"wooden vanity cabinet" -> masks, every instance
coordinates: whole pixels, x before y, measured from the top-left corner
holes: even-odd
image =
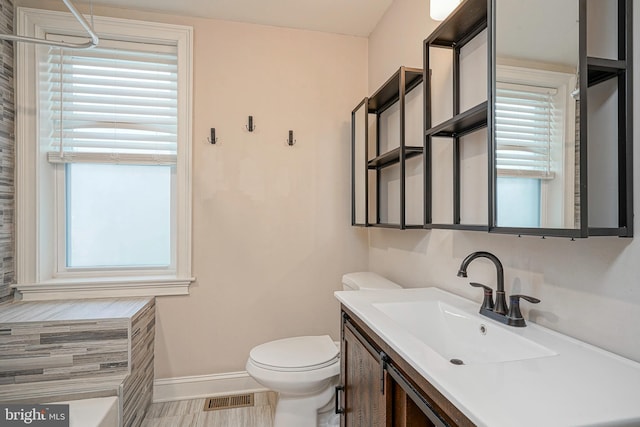
[[[341,355],[341,384],[338,388],[336,410],[341,413],[341,427],[422,427],[473,426],[474,424],[469,420],[430,384],[351,312],[343,306],[342,310]]]
[[[391,393],[386,393],[388,379],[386,373],[382,368],[379,354],[372,354],[370,349],[354,334],[350,328],[343,326],[341,350],[341,377],[344,387],[343,401],[344,409],[341,426],[346,427],[366,426],[377,427],[384,427],[390,425],[386,422],[388,413],[392,406]]]

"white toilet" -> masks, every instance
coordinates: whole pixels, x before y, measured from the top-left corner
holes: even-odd
[[[279,393],[275,414],[274,427],[317,427],[319,422],[318,413],[331,405],[331,413],[333,413],[333,399],[340,372],[339,348],[327,334],[323,336],[303,336],[272,341],[255,347],[251,350],[246,366],[247,371],[257,382],[270,389]],[[374,273],[368,272],[347,273],[342,277],[343,290],[353,290],[394,289],[400,286]],[[323,425],[334,425],[332,421],[325,420]]]

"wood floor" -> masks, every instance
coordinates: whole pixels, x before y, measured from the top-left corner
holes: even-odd
[[[151,405],[141,427],[273,427],[274,410],[276,403],[276,394],[272,392],[255,393],[254,406],[250,407],[204,411],[205,398],[199,399],[157,403]]]

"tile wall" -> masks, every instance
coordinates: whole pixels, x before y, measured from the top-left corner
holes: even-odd
[[[2,352],[2,363],[0,367],[0,385],[4,385],[85,378],[98,376],[124,374],[128,373],[128,319],[108,319],[93,321],[31,322],[0,324],[0,348]]]
[[[121,398],[124,426],[139,426],[143,422],[146,412],[152,401],[153,393],[154,367],[155,319],[155,299],[134,316],[131,322],[131,372],[122,385]]]
[[[15,144],[14,131],[14,95],[13,72],[14,64],[13,43],[8,41],[0,41],[0,65],[2,69],[0,76],[0,95],[1,99],[0,110],[0,302],[11,298],[12,291],[10,285],[15,282],[14,257],[15,234],[14,229],[14,148]],[[13,33],[13,16],[14,8],[11,0],[0,0],[0,33]]]
[[[138,299],[78,300],[70,306],[64,302],[15,302],[7,304],[0,312],[0,403],[39,403],[71,400],[94,397],[119,396],[121,425],[125,427],[137,427],[141,425],[152,399],[154,371],[155,299],[151,298]]]

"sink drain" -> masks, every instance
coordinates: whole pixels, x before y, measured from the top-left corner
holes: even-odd
[[[454,359],[450,359],[450,363],[454,364],[455,365],[464,365],[464,362],[460,359],[452,358]]]

